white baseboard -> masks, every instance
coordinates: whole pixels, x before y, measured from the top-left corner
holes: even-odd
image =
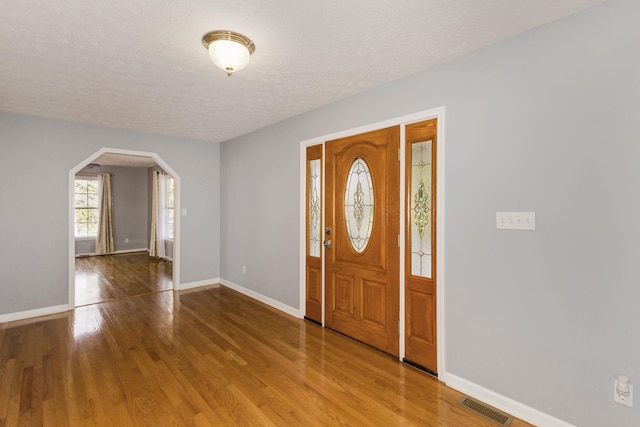
[[[112,253],[113,254],[122,254],[126,253],[143,252],[147,252],[150,250],[147,248],[137,248],[139,249],[135,249],[119,250]]]
[[[112,255],[129,253],[142,252],[147,252],[150,250],[147,248],[137,248],[139,249],[134,249],[120,250],[105,254],[88,253],[76,254],[75,257],[97,256],[104,255]]]
[[[276,309],[286,313],[297,318],[302,318],[303,316],[300,310],[296,308],[291,307],[273,299],[229,281],[222,279],[219,282],[223,285],[241,293],[252,298],[264,303]]]
[[[179,284],[175,286],[175,290],[182,290],[191,289],[204,286],[221,283],[221,279],[219,278],[212,278],[214,279],[200,280],[202,281],[191,282]]]
[[[450,373],[446,373],[439,378],[448,386],[518,418],[540,427],[575,427],[573,425],[506,397]]]
[[[0,315],[0,323],[10,322],[36,317],[50,315],[72,310],[75,308],[67,303],[63,305],[53,306],[30,310],[6,314]]]

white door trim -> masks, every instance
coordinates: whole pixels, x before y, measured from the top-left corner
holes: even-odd
[[[172,176],[175,180],[174,194],[175,210],[173,260],[173,286],[174,290],[179,289],[180,267],[180,224],[181,220],[180,209],[180,178],[176,172],[156,153],[127,150],[111,148],[102,148],[78,164],[69,171],[68,230],[68,242],[69,296],[69,305],[71,309],[75,308],[75,235],[74,230],[75,226],[74,221],[74,185],[75,175],[86,166],[105,153],[148,157],[152,158],[161,168]]]
[[[435,118],[438,118],[438,140],[437,157],[436,232],[437,239],[436,243],[437,257],[436,263],[437,279],[436,285],[437,299],[437,354],[438,371],[440,379],[446,382],[445,353],[446,346],[445,335],[445,232],[445,106],[427,110],[379,122],[301,141],[300,146],[300,187],[299,258],[300,286],[299,295],[300,313],[305,316],[306,246],[306,147],[325,143],[327,141],[346,137],[397,125],[401,126],[400,159],[401,164],[400,171],[400,225],[401,242],[400,253],[400,350],[399,359],[403,360],[405,351],[404,338],[405,331],[404,320],[405,315],[404,288],[405,223],[404,219],[405,211],[405,153],[404,130],[407,124]],[[323,300],[322,323],[324,326],[324,260],[323,256],[322,274]],[[325,165],[323,148],[322,196],[324,201],[324,189]],[[322,231],[324,228],[324,214],[322,220]]]

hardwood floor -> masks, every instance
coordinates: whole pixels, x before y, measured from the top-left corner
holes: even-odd
[[[149,257],[147,252],[132,253],[75,258],[75,268],[76,306],[79,306],[167,290],[173,288],[172,269],[172,262]]]
[[[176,292],[168,291],[81,307],[67,313],[22,321],[0,324],[0,426],[152,425],[219,426],[383,426],[406,425],[439,426],[497,426],[454,404],[461,395],[434,378],[378,351],[318,325],[291,317],[227,288],[217,285],[202,290]],[[511,426],[521,427],[529,424],[516,420]]]

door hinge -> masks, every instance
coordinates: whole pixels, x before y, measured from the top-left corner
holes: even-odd
[[[399,233],[398,235],[398,246],[400,249],[401,245],[401,237]]]
[[[400,320],[398,320],[398,332],[400,332]]]
[[[402,160],[401,159],[401,150],[402,149],[398,148],[398,161]]]

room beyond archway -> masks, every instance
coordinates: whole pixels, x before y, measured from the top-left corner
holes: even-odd
[[[72,169],[69,175],[69,300],[71,306],[80,306],[174,289],[178,286],[179,270],[179,177],[157,154],[105,148],[95,153]]]

